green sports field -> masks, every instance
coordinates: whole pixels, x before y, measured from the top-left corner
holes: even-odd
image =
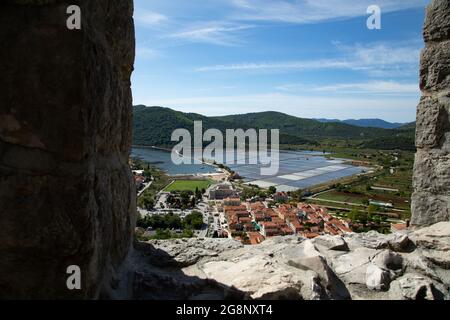
[[[176,180],[170,185],[165,188],[164,191],[168,192],[181,191],[192,191],[194,192],[197,188],[200,190],[208,188],[212,183],[211,181],[207,180]]]

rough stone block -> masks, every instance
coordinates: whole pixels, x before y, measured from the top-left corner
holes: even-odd
[[[416,133],[416,146],[419,148],[434,148],[442,146],[447,128],[450,128],[450,122],[446,107],[436,98],[425,96],[423,96],[417,110]]]
[[[442,90],[450,89],[450,41],[442,42],[428,45],[422,52],[421,56],[420,75],[420,89],[430,92],[436,92]]]
[[[415,158],[413,182],[414,190],[431,192],[437,194],[450,195],[450,154],[443,152],[432,152],[418,151]]]
[[[429,225],[443,221],[449,221],[450,217],[450,195],[439,195],[428,192],[414,192],[412,200],[412,211],[414,212],[411,223],[414,225]]]
[[[135,220],[135,188],[128,162],[131,145],[131,128],[132,106],[130,80],[134,57],[133,5],[131,0],[78,0],[74,1],[7,1],[0,5],[0,36],[3,46],[0,52],[0,97],[0,220],[0,298],[79,299],[97,298],[104,289],[109,287],[113,273],[120,269],[132,243]],[[73,4],[79,5],[82,13],[82,30],[70,30],[66,27],[67,7]],[[81,270],[81,290],[68,290],[66,283],[68,276],[67,267],[71,265],[78,265]]]
[[[450,39],[450,2],[447,0],[436,0],[431,3],[427,9],[426,17],[423,34],[426,42],[446,40]]]

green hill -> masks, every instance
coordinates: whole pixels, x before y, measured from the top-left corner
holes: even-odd
[[[162,107],[146,107],[142,105],[133,107],[134,121],[133,144],[138,145],[158,146],[169,147],[175,145],[171,140],[171,133],[178,128],[188,129],[192,134],[194,121],[202,120],[204,130],[215,128],[220,130],[224,133],[226,129],[236,129],[241,128],[245,130],[250,128],[261,129],[280,129],[280,143],[292,145],[317,145],[323,140],[348,140],[357,141],[363,146],[369,148],[378,148],[383,149],[385,145],[390,149],[402,149],[411,150],[414,146],[414,129],[409,128],[401,129],[364,128],[343,123],[324,123],[316,120],[300,118],[277,112],[266,112],[216,117],[208,117],[193,113],[185,113]]]
[[[412,151],[416,151],[415,144],[415,137],[416,123],[414,122],[402,126],[398,128],[390,130],[390,134],[386,136],[381,136],[375,139],[371,139],[362,143],[361,147],[365,148],[378,149],[398,149]]]

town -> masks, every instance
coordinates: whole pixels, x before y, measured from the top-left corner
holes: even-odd
[[[295,235],[306,238],[314,238],[325,234],[340,235],[357,231],[362,225],[358,210],[352,210],[344,214],[336,210],[331,210],[326,206],[311,202],[309,196],[299,199],[294,192],[277,191],[274,187],[251,192],[222,165],[217,173],[198,176],[189,175],[170,178],[157,168],[134,161],[132,165],[138,194],[138,221],[136,233],[141,240],[192,237],[232,238],[248,245],[256,245],[271,237]],[[398,219],[388,219],[384,216],[374,216],[380,220],[378,224],[365,221],[364,226],[383,224],[393,230],[405,228],[406,222]],[[390,208],[393,204],[371,201],[369,208]]]

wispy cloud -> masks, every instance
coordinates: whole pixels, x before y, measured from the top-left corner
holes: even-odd
[[[163,23],[167,21],[168,21],[168,17],[160,13],[155,12],[141,9],[141,10],[137,11],[134,17],[136,22],[137,23],[144,26],[149,26],[151,27],[158,26]]]
[[[403,71],[404,76],[406,71],[407,73],[416,72],[420,54],[420,47],[408,45],[410,46],[397,47],[387,44],[374,44],[362,45],[358,44],[350,46],[339,43],[335,43],[336,47],[336,57],[324,59],[288,61],[266,62],[249,62],[221,65],[203,66],[196,69],[199,72],[224,71],[247,71],[296,72],[306,70],[335,69],[343,69],[366,72],[375,76],[382,71],[384,77],[391,71],[395,71],[399,70]]]
[[[375,95],[410,95],[419,94],[420,90],[416,83],[401,83],[393,81],[368,81],[370,82],[354,83],[342,83],[320,86],[314,86],[302,84],[290,84],[279,86],[275,89],[286,92],[315,92],[333,94],[361,94],[368,95],[366,94]]]
[[[372,0],[293,0],[289,1],[285,0],[230,0],[230,4],[236,7],[235,19],[255,21],[275,21],[300,24],[313,23],[329,20],[351,18],[366,15],[368,6],[375,4],[379,5],[384,13],[425,6],[430,1],[426,0],[378,0],[375,2]]]
[[[160,51],[147,47],[139,45],[137,45],[136,48],[136,57],[142,59],[153,59],[160,58],[162,55]]]
[[[193,42],[207,43],[226,46],[239,44],[240,40],[237,36],[239,32],[253,27],[254,26],[231,23],[227,23],[219,21],[209,22],[187,27],[183,30],[168,35],[168,38],[173,38]]]

